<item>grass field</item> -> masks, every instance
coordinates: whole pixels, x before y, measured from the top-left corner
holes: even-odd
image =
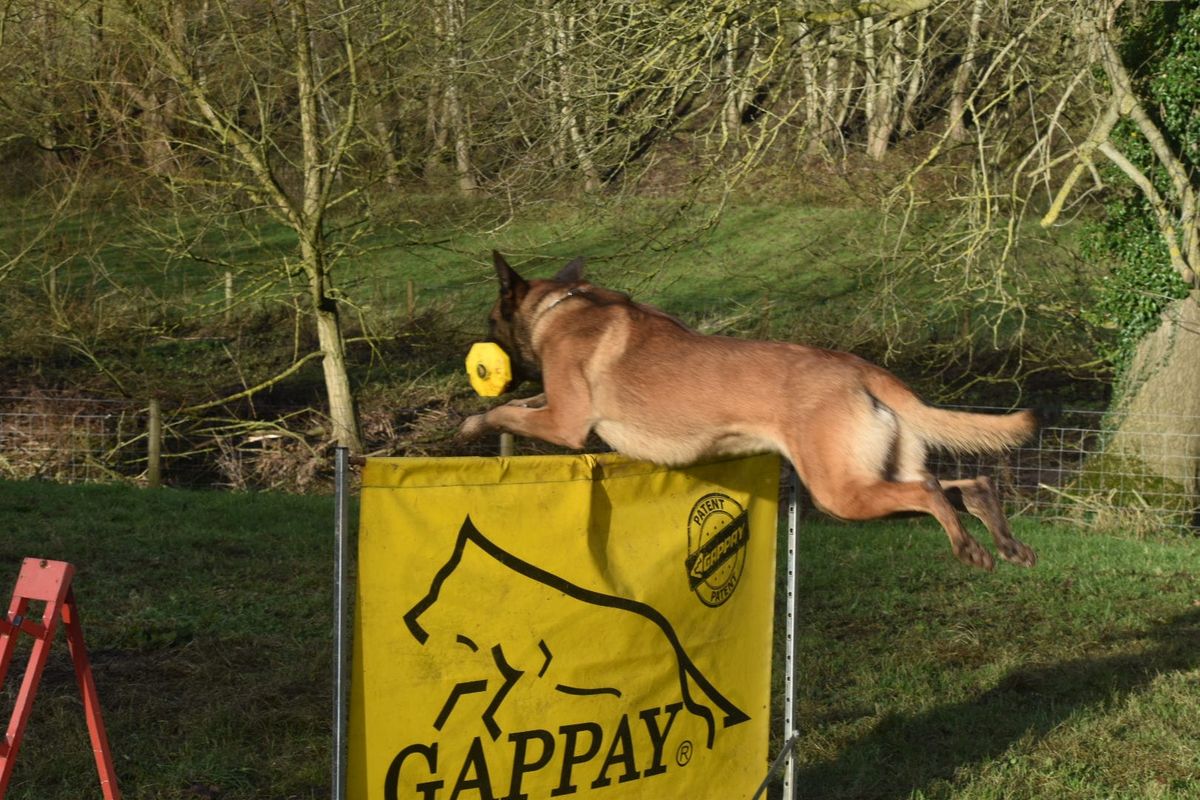
[[[811,517],[801,525],[799,582],[798,785],[803,798],[1186,798],[1200,795],[1200,551],[1192,540],[1136,540],[1018,519],[1015,533],[1038,550],[1041,561],[1033,571],[1000,565],[992,575],[971,571],[952,560],[943,534],[927,519],[844,526]],[[328,797],[329,762],[332,498],[0,482],[0,594],[8,596],[21,557],[35,555],[78,564],[77,592],[125,797],[142,799],[275,800]],[[70,665],[60,639],[38,700],[7,800],[63,800],[99,796]],[[15,691],[11,679],[0,698],[5,720]]]
[[[799,298],[814,294],[809,284],[832,281],[821,293],[833,297],[847,292],[847,279],[857,277],[880,255],[879,224],[875,210],[769,202],[736,203],[719,214],[716,207],[702,204],[681,213],[678,202],[629,198],[620,203],[550,202],[530,205],[515,216],[496,216],[497,209],[445,209],[446,198],[431,197],[432,210],[417,199],[374,224],[369,232],[332,226],[331,239],[338,243],[334,282],[353,306],[377,312],[405,305],[408,280],[414,282],[418,303],[453,310],[490,301],[495,290],[488,251],[498,249],[539,277],[575,255],[588,257],[597,275],[618,288],[633,290],[680,311],[703,311],[726,300],[752,303],[786,288]],[[281,268],[296,248],[295,234],[273,221],[233,216],[202,220],[123,216],[106,208],[58,225],[57,234],[78,247],[78,257],[54,263],[58,291],[80,295],[115,287],[170,303],[185,303],[196,309],[223,303],[225,271],[233,271],[239,293],[255,286],[256,299],[286,297],[304,288],[286,279]],[[13,223],[0,232],[0,244],[15,250],[25,228]],[[36,283],[42,279],[37,259],[29,258],[14,277]],[[730,293],[727,298],[709,291],[716,281]]]
[[[928,522],[891,522],[851,527],[811,526],[802,533],[804,566],[798,594],[804,606],[800,639],[799,782],[804,798],[1029,798],[1200,797],[1200,553],[1194,541],[1137,541],[1098,535],[1023,519],[1014,526],[1015,534],[1039,551],[1039,565],[1029,572],[1000,565],[992,575],[965,570],[949,560],[948,548]]]
[[[884,358],[905,377],[919,381],[931,346],[952,340],[967,328],[978,340],[977,354],[1002,362],[1020,350],[1027,363],[1043,366],[1092,360],[1089,339],[1076,318],[1099,277],[1070,254],[1076,226],[1044,233],[1030,222],[1030,239],[1007,268],[1006,290],[1021,297],[1022,313],[996,323],[1004,303],[976,292],[947,300],[938,278],[918,272],[900,280],[886,268],[893,247],[873,200],[847,206],[820,206],[756,199],[733,202],[716,218],[717,207],[700,204],[680,214],[677,201],[630,199],[621,203],[594,205],[549,202],[524,208],[517,216],[497,220],[437,212],[415,200],[358,238],[343,229],[330,235],[347,239],[333,265],[333,281],[344,300],[353,380],[363,396],[385,390],[416,407],[448,394],[451,378],[461,387],[461,354],[483,331],[496,288],[488,252],[497,247],[530,277],[548,276],[570,257],[586,255],[593,279],[665,309],[707,332],[802,341]],[[193,230],[189,221],[141,220],[137,223],[102,209],[88,220],[64,224],[61,240],[78,244],[81,253],[64,261],[55,253],[46,265],[32,256],[6,278],[16,297],[0,327],[8,346],[0,362],[16,381],[112,394],[119,380],[125,395],[162,397],[167,407],[196,403],[236,391],[279,373],[313,345],[301,278],[281,270],[294,249],[293,235],[277,225],[234,217],[218,220],[225,228]],[[320,400],[321,371],[314,361],[280,389],[297,401]],[[950,368],[930,388],[970,382],[985,366]],[[23,229],[17,224],[0,231],[0,248],[15,248]],[[224,313],[225,272],[231,273],[237,297],[229,316]],[[1017,338],[1011,324],[1021,318],[1029,328]],[[407,316],[411,281],[416,320]],[[993,397],[992,404],[1012,403],[1015,398]]]

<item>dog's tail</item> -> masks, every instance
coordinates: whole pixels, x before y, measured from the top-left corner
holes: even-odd
[[[902,425],[924,443],[956,452],[973,453],[1002,451],[1019,445],[1029,440],[1038,429],[1038,416],[1034,411],[1027,409],[1005,414],[993,414],[948,410],[927,405],[910,389],[889,373],[882,371],[869,373],[865,381],[867,390],[882,403],[892,409],[899,418]]]

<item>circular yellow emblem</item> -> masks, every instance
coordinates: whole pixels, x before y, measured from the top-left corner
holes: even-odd
[[[706,494],[694,504],[688,518],[688,555],[685,562],[690,588],[705,606],[715,607],[724,604],[737,588],[745,563],[746,549],[749,539],[748,514],[741,504],[728,495],[719,492]]]

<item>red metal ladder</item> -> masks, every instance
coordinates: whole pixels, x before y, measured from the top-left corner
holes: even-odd
[[[115,773],[77,608],[71,586],[75,568],[67,562],[28,558],[23,561],[7,616],[0,618],[0,687],[3,686],[21,632],[35,639],[6,734],[0,740],[0,800],[6,795],[15,760],[33,704],[59,621],[65,625],[68,647],[81,693],[93,751],[105,800],[120,800]],[[27,616],[31,602],[45,602],[40,622]]]

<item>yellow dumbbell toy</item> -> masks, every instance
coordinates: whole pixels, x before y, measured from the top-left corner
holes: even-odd
[[[489,397],[499,396],[506,390],[512,379],[511,365],[508,355],[499,345],[489,342],[479,342],[472,345],[466,359],[466,367],[471,385],[478,395]]]

